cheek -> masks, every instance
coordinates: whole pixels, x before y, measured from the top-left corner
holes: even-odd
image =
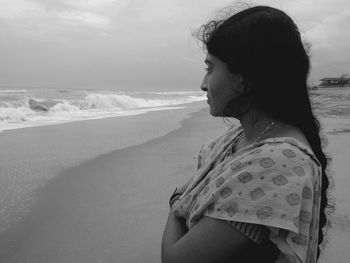
[[[219,95],[220,97],[220,89],[216,86],[212,85],[208,90],[208,94],[210,97],[217,98]]]
[[[218,98],[216,97],[221,97],[225,92],[225,85],[224,81],[223,81],[221,76],[214,76],[209,80],[208,87],[209,85],[208,93],[213,97]]]
[[[220,101],[222,103],[220,104],[225,104],[231,100],[239,96],[240,92],[235,82],[230,78],[229,78],[225,75],[216,75],[214,76],[208,80],[208,96],[214,100]]]
[[[239,96],[239,93],[231,83],[224,83],[227,85],[224,85],[221,91],[220,91],[223,102],[228,102],[234,99],[238,96]]]

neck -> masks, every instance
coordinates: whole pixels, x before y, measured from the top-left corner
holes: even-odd
[[[266,114],[262,112],[255,109],[251,110],[241,117],[240,121],[245,135],[246,141],[248,144],[253,143],[255,142],[264,130],[266,128],[274,121],[274,119]],[[266,135],[269,133],[270,129],[268,129],[264,135]]]

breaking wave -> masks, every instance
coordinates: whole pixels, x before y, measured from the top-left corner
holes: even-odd
[[[191,93],[187,94],[176,94],[182,96],[176,96],[164,98],[144,98],[136,97],[124,94],[111,94],[91,93],[80,99],[74,99],[64,98],[66,99],[29,98],[25,97],[20,100],[6,101],[8,102],[0,101],[0,118],[1,130],[32,126],[36,126],[40,121],[40,125],[87,119],[102,118],[124,115],[133,115],[143,113],[151,110],[155,110],[192,102],[204,100],[204,96],[199,96]],[[3,93],[8,92],[5,90]]]

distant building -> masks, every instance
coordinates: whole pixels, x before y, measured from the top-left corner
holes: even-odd
[[[318,86],[321,87],[339,87],[350,86],[350,78],[340,77],[336,78],[323,78],[319,81],[323,82]]]

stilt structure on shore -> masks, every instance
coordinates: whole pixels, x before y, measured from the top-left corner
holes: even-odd
[[[320,87],[329,88],[346,87],[350,87],[350,78],[344,77],[339,77],[337,78],[323,78],[319,81],[323,82],[318,86]]]

